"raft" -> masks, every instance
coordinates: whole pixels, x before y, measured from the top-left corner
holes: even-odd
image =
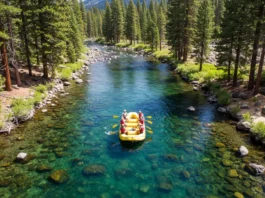
[[[129,112],[127,115],[126,124],[126,128],[125,126],[126,131],[123,135],[121,132],[121,124],[120,126],[119,133],[119,137],[121,141],[137,142],[145,140],[146,136],[145,123],[144,125],[144,129],[143,133],[140,134],[139,117],[137,113],[135,112]]]

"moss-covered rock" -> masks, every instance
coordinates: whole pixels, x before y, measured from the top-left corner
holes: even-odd
[[[83,170],[84,171],[82,171],[85,176],[100,176],[104,175],[105,171],[105,167],[101,165],[88,165],[90,166],[86,166]]]
[[[68,181],[69,181],[70,178],[68,174],[65,170],[59,170],[55,171],[49,175],[49,179],[56,183],[60,184],[65,183]]]

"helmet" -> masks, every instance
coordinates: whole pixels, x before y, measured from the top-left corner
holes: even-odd
[[[126,112],[125,108],[124,111],[125,112]]]

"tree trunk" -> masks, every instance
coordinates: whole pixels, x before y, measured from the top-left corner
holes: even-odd
[[[184,38],[184,42],[183,40],[184,44],[183,57],[183,62],[187,61],[189,46],[189,39],[188,30],[187,30],[189,26],[190,20],[189,20],[190,4],[190,0],[186,0],[186,11],[185,16],[186,14],[185,18],[186,17],[185,23]]]
[[[9,14],[6,14],[8,27],[8,32],[11,38],[9,41],[10,49],[11,58],[10,59],[12,63],[12,65],[14,68],[15,72],[16,82],[17,86],[21,86],[22,82],[21,84],[20,76],[17,64],[15,63],[17,62],[16,59],[16,53],[14,45],[14,39],[12,26],[13,22],[12,24],[12,19]]]
[[[230,82],[231,78],[230,74],[231,75],[230,73],[231,71],[230,72],[231,68],[232,59],[233,53],[232,55],[233,49],[233,38],[232,36],[231,41],[229,55],[228,70],[228,77],[227,81]]]
[[[258,17],[258,21],[256,25],[255,37],[254,38],[253,49],[251,62],[250,71],[248,87],[248,90],[252,90],[254,86],[255,76],[255,72],[257,57],[258,46],[260,35],[261,29],[261,25],[264,13],[264,4],[262,0],[262,4],[259,7]]]
[[[6,77],[5,86],[5,90],[8,91],[12,91],[12,86],[11,81],[9,68],[8,64],[8,60],[5,44],[5,42],[3,42],[1,46],[2,62],[3,66],[4,64],[5,70],[5,79]]]
[[[264,63],[265,51],[265,41],[264,39],[263,43],[261,56],[259,65],[257,77],[256,84],[254,90],[254,95],[258,94],[260,86],[260,84],[262,76],[262,71]]]
[[[199,71],[202,71],[203,60],[204,48],[204,42],[202,42],[201,49],[200,57],[201,55],[200,60],[200,66]]]
[[[20,2],[20,7],[22,11],[21,11],[22,27],[23,34],[25,45],[25,49],[27,62],[29,74],[29,76],[32,76],[32,67],[30,57],[29,44],[28,39],[28,35],[26,26],[26,22],[23,10],[23,6],[21,0]],[[23,4],[25,2],[24,0]]]
[[[39,14],[40,29],[41,33],[40,35],[41,41],[41,52],[42,56],[43,70],[43,77],[46,79],[48,79],[48,64],[46,50],[44,45],[45,41],[44,31],[45,33],[44,26],[43,14],[41,11]],[[38,0],[39,7],[40,6],[42,6],[42,0]]]
[[[238,71],[239,61],[241,50],[240,40],[238,46],[236,50],[236,55],[235,66],[233,80],[233,87],[236,87],[237,83],[237,75]]]
[[[162,34],[160,32],[160,52],[162,49]]]

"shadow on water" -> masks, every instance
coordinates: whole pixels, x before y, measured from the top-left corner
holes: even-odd
[[[127,150],[136,150],[141,149],[144,144],[145,141],[135,142],[129,142],[121,141],[120,139],[120,143],[122,147],[123,148]]]

